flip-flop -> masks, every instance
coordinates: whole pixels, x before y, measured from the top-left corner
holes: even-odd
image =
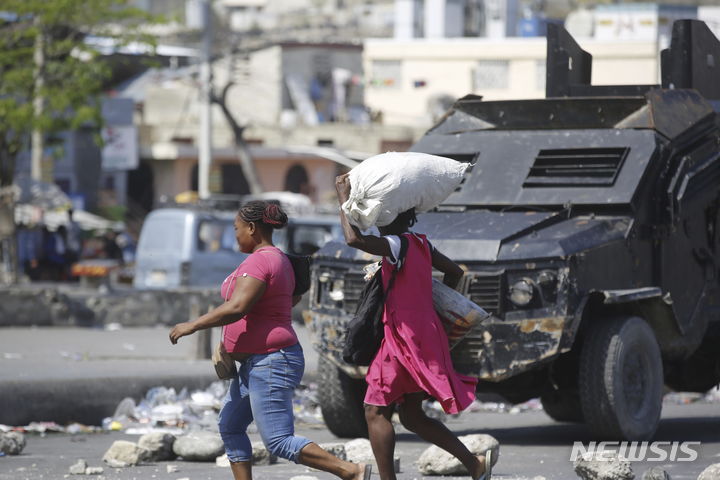
[[[368,464],[365,464],[364,466],[362,479],[365,480],[369,480],[371,479],[372,471],[372,465]]]
[[[485,454],[485,472],[476,480],[491,480],[492,462],[492,450],[487,450]]]

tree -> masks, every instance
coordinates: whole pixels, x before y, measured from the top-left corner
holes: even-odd
[[[12,212],[14,208],[11,195],[3,195],[12,183],[17,155],[28,148],[32,138],[32,177],[38,180],[40,175],[40,163],[46,135],[89,125],[98,131],[101,126],[100,97],[111,72],[110,66],[99,58],[99,53],[85,40],[89,35],[111,39],[118,47],[136,40],[154,45],[151,36],[142,33],[141,26],[159,20],[130,5],[130,0],[0,0],[0,123],[0,211],[0,222],[13,218]],[[0,252],[0,283],[3,279],[2,272],[11,269],[14,261],[5,247]],[[0,225],[0,236],[13,229],[8,225]],[[15,281],[14,271],[5,274],[5,281]]]

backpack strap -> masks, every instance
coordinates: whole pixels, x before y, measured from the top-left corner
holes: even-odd
[[[409,241],[405,235],[400,235],[401,248],[400,249],[399,257],[392,272],[391,277],[388,283],[388,286],[385,292],[385,297],[392,287],[398,270],[402,268],[407,252],[409,245]]]

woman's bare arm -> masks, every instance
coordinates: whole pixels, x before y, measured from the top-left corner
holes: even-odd
[[[436,269],[444,273],[443,283],[451,288],[455,289],[462,278],[464,274],[463,269],[457,264],[451,260],[437,249],[433,249],[432,256],[432,266]]]
[[[385,256],[391,256],[391,250],[388,241],[384,238],[373,235],[365,235],[356,227],[350,224],[344,212],[340,208],[340,218],[344,236],[347,244],[348,245],[374,255]],[[350,191],[349,175],[345,174],[336,178],[336,188],[339,204],[341,205],[346,202],[349,197]]]
[[[189,335],[199,330],[230,324],[242,318],[264,294],[266,287],[266,283],[249,276],[243,276],[236,279],[235,287],[231,298],[227,301],[206,314],[193,321],[179,323],[171,330],[170,335],[171,343],[176,344],[179,339],[184,336]]]

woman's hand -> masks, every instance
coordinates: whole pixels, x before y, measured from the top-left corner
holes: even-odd
[[[336,177],[335,186],[339,202],[341,205],[346,202],[349,198],[351,189],[349,174],[345,174]]]
[[[169,335],[170,340],[173,345],[177,343],[177,342],[181,337],[193,334],[196,330],[195,329],[195,325],[191,322],[183,322],[174,326]]]

